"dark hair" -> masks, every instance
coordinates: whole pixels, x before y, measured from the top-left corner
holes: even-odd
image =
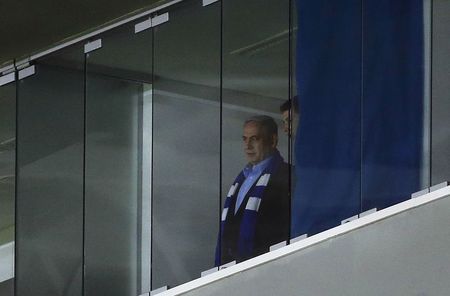
[[[257,115],[249,118],[245,121],[244,126],[249,123],[251,122],[255,122],[260,125],[266,138],[269,139],[273,134],[278,135],[278,126],[274,119],[272,117],[265,115]]]
[[[287,100],[282,104],[280,106],[280,112],[282,112],[289,111],[291,108],[292,103],[294,107],[294,109],[293,109],[295,113],[298,113],[298,96],[294,96],[291,100]]]

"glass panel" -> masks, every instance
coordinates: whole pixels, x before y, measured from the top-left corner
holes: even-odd
[[[448,38],[450,31],[450,1],[433,1],[432,21],[433,25],[432,38],[433,42],[432,61],[432,125],[431,137],[432,141],[431,178],[431,186],[443,182],[450,181],[450,159],[449,155],[450,147],[450,116],[448,116],[448,111],[450,107],[449,92],[450,94],[450,85],[448,82],[450,75],[450,38]]]
[[[17,208],[16,267],[17,295],[36,295],[40,296],[57,295],[81,295],[83,236],[83,141],[84,54],[81,46],[61,51],[47,58],[35,61],[36,74],[20,81],[18,101],[17,176]]]
[[[170,11],[170,21],[154,28],[155,62],[154,100],[153,165],[153,222],[152,289],[167,285],[173,286],[199,277],[201,272],[214,266],[214,254],[217,238],[219,218],[220,124],[220,6],[219,2],[203,7],[201,1],[186,1]]]
[[[427,135],[429,126],[427,105],[424,99],[424,40],[423,1],[413,1],[406,3],[392,2],[378,3],[367,1],[363,9],[363,34],[364,38],[363,53],[363,97],[362,110],[363,114],[362,133],[363,144],[362,191],[362,211],[375,208],[379,210],[410,198],[411,194],[430,185],[426,177],[429,171],[427,166],[428,156],[424,151],[428,151],[429,140]]]
[[[86,184],[85,199],[86,218],[85,231],[85,295],[139,295],[150,291],[150,197],[148,193],[150,188],[149,164],[145,165],[143,159],[147,161],[151,151],[151,132],[143,129],[143,123],[151,122],[151,109],[152,57],[152,30],[147,30],[138,34],[134,34],[134,24],[130,24],[102,35],[102,48],[87,54],[86,99],[86,169],[85,180]],[[150,139],[143,139],[144,131],[150,135]]]
[[[290,168],[287,163],[290,159],[288,152],[289,140],[287,132],[284,132],[280,107],[289,97],[290,92],[289,85],[289,17],[290,9],[288,0],[269,1],[251,0],[232,0],[223,2],[223,98],[222,125],[222,181],[221,185],[222,205],[222,218],[220,254],[216,259],[216,264],[224,264],[235,260],[239,262],[268,251],[271,245],[287,240],[289,236],[290,202],[290,190],[289,186]],[[258,116],[248,123],[243,123],[253,116]]]
[[[283,122],[283,130],[284,132],[288,131],[289,141],[289,151],[290,159],[289,163],[292,164],[290,188],[291,192],[291,226],[290,224],[291,229],[290,233],[291,237],[297,236],[293,231],[293,226],[295,222],[296,214],[295,208],[292,205],[294,200],[295,184],[295,170],[294,172],[296,158],[295,157],[295,144],[300,117],[299,100],[297,94],[297,77],[296,73],[297,67],[296,68],[297,58],[297,42],[298,40],[297,35],[298,29],[297,20],[296,1],[290,1],[290,59],[289,63],[290,69],[290,88],[289,101],[280,106],[280,110]]]
[[[0,295],[5,296],[13,296],[14,294],[14,280],[12,279],[6,281],[0,282]]]
[[[15,207],[15,165],[16,109],[16,84],[13,82],[0,87],[0,295],[13,295],[13,288],[14,280],[10,279],[14,276],[13,263],[14,265],[14,241]]]

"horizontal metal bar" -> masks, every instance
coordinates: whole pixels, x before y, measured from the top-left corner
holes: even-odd
[[[15,72],[8,74],[0,77],[0,86],[2,86],[12,82],[15,81]]]
[[[81,36],[68,41],[37,53],[30,56],[27,60],[35,60],[50,54],[57,51],[96,36],[100,34],[125,24],[129,23],[138,19],[144,17],[173,5],[187,0],[173,0],[166,3],[153,8],[125,19],[99,29]]]

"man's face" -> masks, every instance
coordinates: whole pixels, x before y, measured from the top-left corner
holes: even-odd
[[[290,135],[290,131],[289,114],[289,110],[286,110],[282,112],[283,127],[283,131],[288,135]]]
[[[254,165],[260,162],[269,156],[273,152],[276,147],[277,141],[276,134],[269,137],[264,135],[264,133],[259,124],[255,122],[250,122],[244,125],[243,136],[244,151],[248,162]]]
[[[294,111],[291,115],[292,127],[291,127],[290,129],[289,113],[289,110],[286,110],[282,112],[283,128],[283,130],[288,136],[295,137],[296,132],[298,123],[298,113],[297,115]],[[291,133],[291,129],[293,130]]]

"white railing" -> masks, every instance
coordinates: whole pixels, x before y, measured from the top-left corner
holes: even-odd
[[[346,223],[339,226],[293,243],[289,245],[224,269],[212,273],[200,278],[165,291],[159,290],[144,294],[142,296],[154,295],[163,296],[170,296],[181,295],[246,271],[301,251],[310,247],[338,237],[356,230],[386,219],[407,211],[450,196],[450,186],[446,182],[432,187],[413,194],[411,199],[376,212],[360,215]]]

